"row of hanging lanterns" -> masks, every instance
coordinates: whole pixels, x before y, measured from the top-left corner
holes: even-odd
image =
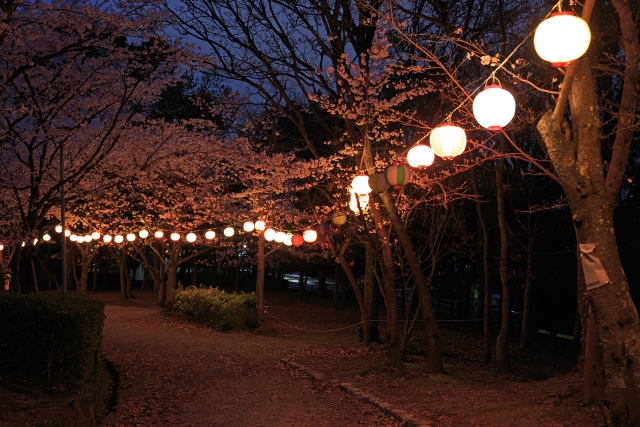
[[[534,48],[541,58],[551,63],[554,68],[568,65],[585,54],[589,47],[591,36],[588,24],[582,19],[571,12],[565,11],[559,11],[553,13],[537,26],[534,36]],[[434,154],[446,159],[450,159],[462,153],[466,145],[466,135],[462,128],[450,123],[446,123],[434,128],[430,135],[430,147],[420,144],[413,147],[407,155],[407,161],[409,165],[415,168],[430,166],[434,160]],[[473,114],[478,123],[483,127],[492,131],[498,131],[510,123],[515,114],[516,104],[513,95],[498,84],[489,84],[475,98],[473,102]],[[557,6],[562,6],[560,1]]]

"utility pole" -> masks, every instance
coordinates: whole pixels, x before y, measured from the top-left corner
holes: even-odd
[[[60,217],[62,230],[61,231],[61,248],[62,270],[62,277],[61,279],[63,296],[67,294],[67,273],[66,250],[66,232],[65,209],[64,179],[64,143],[62,140],[60,143],[60,201],[61,213]]]

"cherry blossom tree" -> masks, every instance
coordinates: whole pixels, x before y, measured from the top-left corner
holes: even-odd
[[[23,239],[32,239],[53,207],[57,205],[60,188],[65,185],[69,199],[75,198],[74,187],[82,181],[86,173],[97,167],[118,144],[134,123],[144,119],[142,113],[146,107],[155,101],[162,88],[177,78],[177,66],[184,58],[177,47],[171,45],[154,33],[160,16],[143,2],[135,3],[94,2],[85,4],[69,1],[35,2],[15,2],[10,12],[4,14],[0,49],[3,60],[0,69],[1,120],[0,125],[0,187],[3,221]],[[59,157],[64,152],[64,179],[60,182]],[[15,257],[20,259],[20,247]]]

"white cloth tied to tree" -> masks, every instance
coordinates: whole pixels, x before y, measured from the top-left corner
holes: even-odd
[[[610,283],[608,276],[597,254],[597,249],[596,245],[592,243],[586,244],[579,244],[581,261],[584,274],[586,290],[590,290]]]

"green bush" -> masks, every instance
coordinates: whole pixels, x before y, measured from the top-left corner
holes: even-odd
[[[238,330],[254,328],[257,326],[256,300],[255,293],[242,293],[238,294],[228,293],[216,288],[202,288],[191,287],[176,290],[168,308],[169,312],[186,318],[190,320],[203,323],[218,330]]]
[[[0,376],[6,382],[17,384],[23,383],[39,385],[46,387],[69,387],[94,375],[97,369],[98,355],[101,346],[104,315],[104,303],[87,297],[71,295],[67,296],[55,295],[31,296],[0,295]]]

